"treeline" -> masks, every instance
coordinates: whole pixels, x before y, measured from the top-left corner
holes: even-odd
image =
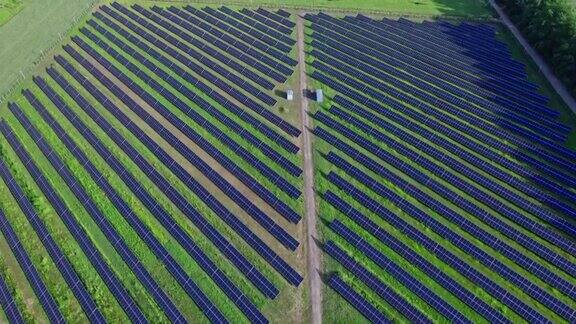
[[[564,0],[497,0],[529,42],[543,56],[554,71],[557,77],[561,79],[572,94],[576,96],[576,17],[575,10]]]

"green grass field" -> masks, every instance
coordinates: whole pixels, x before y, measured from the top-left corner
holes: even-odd
[[[89,0],[69,1],[59,0],[47,2],[40,0],[26,0],[23,9],[7,24],[0,28],[0,60],[5,63],[0,65],[0,78],[4,81],[0,82],[0,95],[4,95],[23,75],[27,77],[32,71],[34,64],[38,62],[40,55],[50,49],[55,43],[60,41],[60,35],[64,36],[75,23],[73,18],[78,17],[93,1]]]
[[[10,19],[21,11],[24,6],[24,4],[23,0],[4,0],[0,1],[0,26],[1,26],[7,23]]]

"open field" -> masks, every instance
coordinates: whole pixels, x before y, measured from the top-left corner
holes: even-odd
[[[24,4],[23,0],[4,0],[0,1],[0,26],[4,25],[6,23],[14,16],[20,12],[24,6]]]
[[[568,323],[576,321],[576,119],[538,72],[509,33],[496,24],[431,22],[423,17],[451,16],[483,18],[491,15],[484,2],[470,1],[286,1],[237,1],[226,7],[210,1],[186,5],[179,1],[128,1],[100,3],[70,29],[63,23],[52,28],[66,34],[45,59],[33,65],[23,59],[17,63],[31,72],[0,107],[0,292],[6,298],[0,308],[0,321],[77,322],[306,323],[320,321],[330,323],[399,322],[446,323]],[[341,12],[306,13],[296,25],[296,7],[337,9]],[[420,17],[414,20],[380,17],[387,12]],[[66,13],[60,8],[53,14],[69,17],[82,11],[80,5]],[[317,273],[321,279],[319,299],[311,276]],[[317,102],[311,89],[323,89],[324,102]],[[56,43],[30,38],[34,48]],[[348,9],[376,14],[343,16]],[[294,101],[285,100],[286,90],[294,90]],[[321,314],[313,312],[312,302],[321,303]],[[8,26],[24,15],[30,3]],[[37,30],[50,21],[29,27]]]
[[[52,1],[48,4],[41,0],[26,0],[21,11],[9,23],[0,28],[0,60],[5,63],[0,65],[0,78],[4,81],[0,82],[0,95],[4,95],[23,75],[27,77],[33,66],[38,60],[42,53],[48,50],[65,35],[67,31],[77,23],[74,19],[79,18],[81,13],[87,9],[94,1],[88,0],[70,1],[60,0]]]

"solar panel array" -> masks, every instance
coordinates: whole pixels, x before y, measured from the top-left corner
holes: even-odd
[[[24,320],[19,310],[18,310],[16,302],[14,298],[10,289],[6,283],[4,279],[0,279],[0,305],[2,308],[7,319],[11,323],[15,323],[19,324],[24,323]]]
[[[30,155],[24,148],[21,143],[16,137],[13,131],[5,121],[0,121],[0,130],[20,159],[40,189],[47,198],[68,229],[100,276],[128,316],[131,321],[136,322],[141,322],[145,321],[145,316],[128,293],[123,285],[114,273],[89,237],[86,232],[75,219],[71,211],[65,204],[62,199],[56,192],[53,187],[42,173]]]
[[[406,20],[376,20],[362,15],[339,18],[320,13],[304,15],[310,23],[310,77],[330,89],[328,105],[313,114],[316,126],[313,132],[322,143],[322,159],[331,165],[323,175],[321,198],[340,212],[326,215],[335,241],[329,243],[326,252],[342,264],[342,271],[349,272],[366,285],[362,294],[380,297],[394,308],[402,318],[411,318],[401,303],[392,305],[365,274],[372,269],[359,261],[366,257],[379,264],[402,284],[387,286],[392,294],[409,290],[451,322],[471,322],[469,315],[438,294],[421,293],[427,282],[420,277],[410,277],[393,260],[404,259],[475,313],[492,323],[511,323],[514,315],[531,322],[550,322],[549,316],[570,322],[576,320],[576,273],[575,244],[571,238],[576,232],[572,219],[576,216],[576,182],[573,177],[575,152],[562,145],[571,129],[558,120],[559,112],[547,106],[548,101],[527,78],[524,65],[514,60],[505,44],[495,38],[496,29],[482,25],[438,23],[416,23]],[[390,258],[363,238],[372,237],[398,255]],[[412,245],[389,233],[390,227],[379,225],[383,220],[417,244]],[[364,256],[360,259],[340,250],[338,242],[346,242]],[[511,316],[492,303],[493,299],[516,314]],[[489,295],[489,299],[479,298],[478,288]],[[428,260],[424,255],[434,255],[438,261]],[[458,278],[465,278],[470,284],[464,286]],[[381,221],[373,220],[371,214],[379,216]],[[370,216],[354,206],[361,206]]]
[[[398,310],[408,319],[412,322],[423,323],[432,323],[429,319],[417,309],[414,308],[410,303],[405,300],[379,279],[360,264],[355,261],[333,242],[329,241],[323,245],[323,250],[332,257],[344,266],[365,283],[369,287],[388,303]],[[332,228],[333,227],[338,225],[335,223],[331,223]]]
[[[59,171],[61,177],[78,199],[115,249],[146,289],[169,317],[176,321],[182,320],[182,316],[166,294],[160,288],[158,284],[151,275],[138,260],[138,257],[132,252],[127,244],[110,222],[98,208],[92,198],[90,198],[86,191],[74,177],[69,169],[52,149],[43,137],[24,114],[20,108],[15,104],[11,104],[10,109],[24,127],[54,168]],[[213,308],[204,310],[208,314],[213,314],[216,319],[221,317],[217,309]],[[28,94],[28,98],[36,106],[44,112],[44,110],[32,95]],[[79,161],[87,162],[88,160],[85,155],[78,153]],[[90,168],[89,162],[83,166]]]
[[[13,254],[39,301],[48,319],[54,323],[64,323],[64,319],[63,315],[60,311],[56,302],[43,281],[36,267],[32,262],[29,256],[9,221],[3,211],[0,209],[0,229],[7,244],[10,248]],[[16,307],[15,303],[12,307]]]
[[[294,25],[288,12],[275,13],[262,9],[239,12],[224,7],[217,9],[125,7],[117,3],[102,6],[55,59],[56,63],[46,69],[47,77],[33,77],[34,89],[21,91],[25,100],[9,104],[8,114],[15,117],[0,121],[0,131],[65,227],[106,287],[106,291],[117,303],[131,322],[145,323],[158,313],[142,306],[155,304],[171,323],[184,323],[195,310],[182,310],[181,305],[188,297],[211,323],[226,323],[239,314],[252,323],[269,323],[259,308],[278,296],[285,282],[297,287],[304,279],[293,265],[292,254],[300,245],[293,231],[301,219],[298,199],[301,194],[298,183],[303,170],[299,166],[297,138],[301,131],[273,110],[278,100],[272,90],[290,77],[297,62],[291,58]],[[70,252],[60,248],[13,177],[3,158],[0,162],[0,175],[42,242],[89,321],[99,323],[114,315],[103,311],[69,261]],[[62,300],[54,300],[4,214],[0,213],[0,228],[50,322],[63,323]],[[0,281],[0,302],[10,322],[22,322],[22,318],[5,283]],[[107,253],[117,253],[144,289],[137,292],[109,260]],[[21,136],[30,138],[51,166],[49,170],[33,159],[34,150],[21,140]],[[105,252],[93,239],[91,228],[97,228],[114,250]],[[52,180],[54,169],[73,196],[63,195]],[[69,199],[83,208],[88,218],[77,217]],[[109,207],[123,220],[119,223],[110,218]],[[96,225],[85,227],[86,219]]]
[[[327,279],[327,283],[330,287],[336,291],[358,310],[362,314],[373,323],[393,323],[373,306],[363,297],[351,287],[347,284],[337,275],[333,275]]]
[[[89,320],[94,323],[105,323],[105,319],[102,313],[98,308],[89,292],[87,290],[76,271],[62,250],[55,241],[42,220],[38,215],[34,207],[28,199],[25,193],[16,180],[4,161],[0,161],[0,175],[28,221],[41,241],[48,254],[81,306]]]

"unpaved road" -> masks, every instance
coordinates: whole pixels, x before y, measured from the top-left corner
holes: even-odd
[[[310,289],[311,319],[313,324],[321,324],[322,320],[322,284],[320,276],[321,254],[319,248],[316,243],[317,234],[316,225],[317,221],[314,186],[314,180],[313,155],[311,139],[310,124],[308,113],[308,101],[304,93],[307,88],[307,84],[304,45],[304,25],[302,15],[305,13],[301,12],[297,17],[297,45],[299,68],[299,74],[301,110],[301,115],[304,167],[304,194],[307,232],[306,234],[308,273]]]
[[[576,101],[565,87],[562,82],[558,79],[544,60],[532,47],[512,22],[504,11],[496,4],[494,0],[490,0],[490,3],[496,11],[504,24],[513,34],[538,67],[558,94],[562,97],[563,101],[569,106],[572,111],[576,114]]]

